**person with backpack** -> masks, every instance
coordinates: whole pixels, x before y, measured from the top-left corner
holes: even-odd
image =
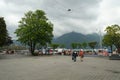
[[[76,61],[76,59],[78,55],[76,51],[73,51],[72,55],[72,59],[75,63]]]

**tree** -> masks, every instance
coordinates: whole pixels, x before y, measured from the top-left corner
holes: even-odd
[[[2,17],[0,17],[0,46],[8,45],[12,43],[11,37],[9,37],[7,32],[8,32],[6,28],[6,24],[4,18]]]
[[[54,49],[58,48],[59,46],[59,44],[54,44],[56,43],[49,45]]]
[[[53,54],[55,54],[55,49],[59,47],[59,44],[54,44],[56,43],[50,45],[53,49]]]
[[[83,48],[86,48],[87,47],[87,43],[85,42],[82,43]]]
[[[105,34],[103,41],[104,39],[104,44],[109,45],[109,46],[114,45],[117,49],[119,54],[120,52],[120,26],[115,24],[115,25],[108,26],[105,30],[106,32],[106,36]]]
[[[60,44],[59,47],[61,48],[65,48],[65,44]]]
[[[7,35],[7,31],[5,22],[3,17],[0,17],[0,46],[3,46],[5,43]]]
[[[77,47],[80,48],[82,47],[82,44],[81,43],[77,43]]]
[[[71,43],[71,47],[74,49],[76,49],[78,45],[77,43]]]
[[[88,44],[93,50],[94,52],[95,47],[97,44],[97,42],[89,42]]]
[[[34,51],[37,43],[38,44],[39,44],[43,46],[47,44],[47,43],[51,43],[51,41],[53,37],[53,32],[52,34],[53,30],[53,24],[49,21],[45,15],[45,12],[41,10],[36,10],[35,12],[31,11],[27,12],[23,18],[19,21],[19,27],[20,28],[16,29],[15,33],[17,34],[18,39],[20,42],[25,44],[29,46],[30,47],[30,51],[32,54],[33,55],[34,55]]]
[[[112,52],[113,41],[112,38],[113,37],[107,34],[105,35],[104,36],[104,37],[102,41],[104,46],[109,47],[109,45]]]

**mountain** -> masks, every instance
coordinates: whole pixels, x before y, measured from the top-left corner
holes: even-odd
[[[89,42],[94,41],[99,42],[100,40],[100,35],[96,33],[94,33],[86,35],[88,43]]]
[[[81,33],[73,32],[69,32],[71,33],[67,33],[57,38],[53,39],[53,41],[51,42],[61,44],[66,44],[64,45],[68,48],[70,48],[72,42],[73,43],[77,43],[75,42],[81,43],[86,42],[90,42],[94,41],[99,42],[100,40],[100,38],[98,34],[97,33],[89,34],[86,35]]]
[[[71,43],[77,43],[90,42],[95,41],[99,43],[100,39],[100,37],[97,33],[89,34],[86,35],[81,33],[73,32],[69,32],[71,33],[67,33],[57,38],[54,38],[52,42],[52,43],[65,44],[65,45],[67,48],[71,48]],[[19,41],[13,40],[13,44],[20,46],[22,46],[22,45]]]

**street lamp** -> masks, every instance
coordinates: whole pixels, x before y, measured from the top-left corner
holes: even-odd
[[[101,50],[102,48],[102,35],[100,29],[99,31],[99,37],[100,41],[99,44]]]
[[[101,30],[100,29],[96,29],[98,34],[99,40],[99,44],[98,45],[99,49],[102,49],[102,37]]]

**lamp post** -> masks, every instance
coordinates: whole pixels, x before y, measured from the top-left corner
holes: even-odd
[[[99,40],[99,44],[98,45],[99,49],[102,49],[102,37],[101,30],[100,29],[96,29],[96,30],[98,34]]]
[[[99,40],[100,38],[99,46],[101,50],[102,48],[102,37],[100,29],[99,31]]]

